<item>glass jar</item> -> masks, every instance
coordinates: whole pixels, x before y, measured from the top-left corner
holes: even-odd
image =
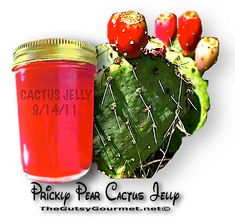
[[[44,40],[32,41],[19,46],[14,53],[14,59],[13,72],[15,72],[17,93],[19,123],[21,151],[21,158],[24,171],[28,176],[34,180],[46,182],[64,182],[74,180],[86,174],[92,162],[93,140],[94,77],[96,70],[96,51],[94,47],[78,40],[56,39],[48,39]]]

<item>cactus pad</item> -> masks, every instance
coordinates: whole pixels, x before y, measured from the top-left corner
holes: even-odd
[[[194,61],[189,57],[185,58],[177,48],[177,41],[176,46],[169,49],[164,54],[154,54],[149,51],[143,56],[135,59],[126,59],[120,56],[111,48],[109,44],[102,44],[97,47],[99,71],[95,80],[95,113],[94,124],[95,128],[94,137],[94,160],[97,164],[100,171],[113,178],[149,178],[169,161],[178,149],[184,136],[188,136],[201,127],[202,127],[205,121],[209,107],[209,98],[207,94],[207,82],[203,80],[200,73],[195,66]],[[150,47],[156,52],[163,48],[160,43],[156,39],[152,39]]]

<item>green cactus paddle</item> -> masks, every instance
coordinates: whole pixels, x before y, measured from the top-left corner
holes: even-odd
[[[99,71],[95,80],[95,112],[94,153],[94,160],[97,164],[100,171],[113,178],[128,178],[126,177],[143,178],[150,177],[157,171],[162,168],[178,149],[181,143],[182,137],[191,134],[202,126],[206,119],[206,113],[209,108],[209,98],[206,91],[207,87],[207,82],[202,79],[200,73],[194,65],[194,61],[190,58],[184,58],[180,52],[168,50],[165,56],[148,54],[138,58],[128,60],[118,55],[108,44],[102,44],[97,47]]]

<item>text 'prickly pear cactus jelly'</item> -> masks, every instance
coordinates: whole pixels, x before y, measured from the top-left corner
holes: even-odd
[[[93,123],[94,76],[96,71],[96,52],[94,47],[77,40],[55,39],[48,39],[29,42],[18,47],[14,53],[14,62],[13,71],[16,76],[19,122],[20,131],[21,153],[22,162],[25,173],[35,180],[50,182],[62,182],[74,180],[85,174],[88,170],[92,161]]]

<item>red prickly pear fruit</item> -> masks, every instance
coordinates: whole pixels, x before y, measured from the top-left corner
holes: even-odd
[[[203,72],[205,71],[215,64],[217,60],[219,52],[219,41],[217,38],[211,37],[203,37],[199,42],[196,48],[195,53],[195,63],[199,71]]]
[[[127,58],[135,58],[141,55],[144,51],[144,49],[148,41],[148,35],[146,22],[144,16],[137,12],[133,11],[127,11],[125,12],[113,14],[108,24],[108,37],[110,44],[113,48],[113,49],[117,51],[123,55]]]
[[[167,46],[171,44],[171,42],[175,39],[177,31],[177,18],[175,14],[171,13],[163,13],[158,16],[155,22],[155,34],[157,38],[164,42]]]
[[[115,42],[117,33],[115,32],[117,32],[116,29],[117,31],[116,24],[117,20],[120,19],[120,15],[122,14],[121,12],[117,12],[117,13],[112,14],[109,20],[107,27],[108,30],[107,35],[109,41],[111,45],[115,46]]]
[[[198,14],[196,12],[192,11],[187,11],[179,17],[178,22],[178,39],[181,47],[183,51],[183,55],[186,56],[193,52],[195,49],[201,37],[202,29],[201,21]]]

